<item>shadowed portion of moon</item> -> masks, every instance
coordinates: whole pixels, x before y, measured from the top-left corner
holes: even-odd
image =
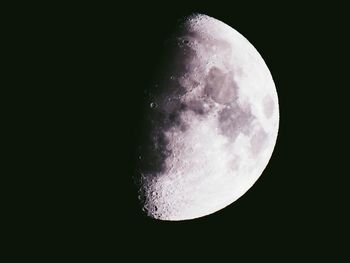
[[[164,160],[172,153],[167,147],[168,141],[164,135],[162,131],[166,125],[162,116],[159,113],[157,117],[155,114],[149,122],[149,125],[145,125],[145,129],[147,129],[148,133],[146,133],[143,139],[143,143],[139,146],[139,150],[138,155],[139,156],[138,163],[138,170],[142,172],[143,175],[147,175],[154,174],[160,172],[164,169]],[[160,128],[158,129],[152,129],[152,125]]]
[[[200,102],[194,103],[188,106],[181,102],[180,98],[186,93],[186,89],[179,83],[179,77],[183,76],[189,72],[190,68],[190,62],[196,59],[197,54],[192,48],[188,46],[190,36],[181,40],[180,45],[174,36],[166,42],[163,52],[164,61],[160,63],[156,81],[149,89],[150,96],[149,96],[145,111],[144,136],[141,141],[138,153],[139,157],[138,164],[138,171],[142,171],[142,176],[147,177],[153,177],[165,171],[165,161],[167,157],[171,155],[171,151],[168,146],[168,141],[165,136],[165,132],[174,127],[179,127],[182,131],[186,131],[186,125],[181,119],[181,113],[186,110],[192,110],[199,113],[202,112]]]

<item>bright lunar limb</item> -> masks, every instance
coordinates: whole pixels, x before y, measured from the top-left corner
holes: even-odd
[[[205,15],[196,14],[189,17],[180,25],[178,31],[170,42],[171,55],[157,81],[155,91],[150,102],[145,126],[146,138],[140,146],[140,152],[138,169],[139,177],[139,197],[144,210],[150,217],[163,220],[188,220],[211,214],[229,205],[245,193],[257,180],[265,168],[271,156],[276,142],[279,123],[279,115],[278,98],[272,77],[264,61],[255,48],[241,34],[221,21]]]

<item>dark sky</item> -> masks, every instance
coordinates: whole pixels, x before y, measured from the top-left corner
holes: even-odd
[[[65,105],[64,118],[69,127],[64,136],[75,145],[65,152],[70,162],[67,178],[72,199],[68,198],[70,221],[65,221],[68,227],[74,229],[82,237],[107,241],[131,258],[140,252],[141,257],[150,259],[157,257],[159,249],[170,258],[187,253],[213,249],[218,255],[228,250],[234,260],[239,252],[249,257],[253,254],[281,256],[279,262],[284,262],[286,258],[302,259],[306,254],[311,259],[327,249],[341,249],[338,239],[343,228],[345,208],[341,202],[345,197],[339,187],[342,171],[337,163],[342,161],[337,150],[340,144],[335,141],[343,137],[338,125],[348,120],[337,113],[345,111],[341,102],[344,86],[339,76],[345,75],[345,68],[339,62],[343,56],[345,29],[344,9],[334,3],[322,4],[288,3],[268,4],[261,0],[258,5],[249,1],[228,1],[221,3],[214,1],[210,4],[170,2],[152,4],[146,1],[141,4],[134,2],[111,5],[65,7],[55,15],[54,23],[46,31],[53,33],[56,48],[48,54],[57,59],[60,70],[56,80],[61,82],[59,91]],[[274,79],[279,97],[280,109],[280,130],[274,153],[262,177],[246,194],[229,207],[209,216],[196,220],[174,223],[156,221],[143,216],[137,206],[136,193],[131,180],[134,166],[136,139],[140,131],[140,119],[145,101],[144,91],[150,85],[155,67],[160,59],[164,40],[169,36],[178,20],[194,12],[203,13],[225,22],[241,33],[255,46],[266,62]],[[131,253],[124,252],[130,248],[135,250]],[[46,16],[52,18],[53,14],[47,12]]]

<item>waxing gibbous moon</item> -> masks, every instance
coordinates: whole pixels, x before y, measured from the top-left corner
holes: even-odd
[[[143,129],[145,137],[139,147],[140,151],[138,158],[138,176],[139,198],[142,206],[147,215],[156,219],[176,221],[192,219],[211,214],[224,208],[238,199],[257,181],[268,163],[273,151],[277,137],[279,122],[278,98],[273,80],[268,68],[260,55],[250,42],[238,32],[226,24],[214,18],[205,15],[197,14],[185,19],[168,42],[170,53],[162,67],[162,71],[158,73],[145,115],[145,123]]]

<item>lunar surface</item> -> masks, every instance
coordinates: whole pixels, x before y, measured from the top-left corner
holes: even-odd
[[[241,34],[221,21],[205,15],[196,14],[185,19],[167,43],[169,52],[156,79],[145,113],[145,123],[143,129],[145,136],[139,148],[137,172],[138,176],[139,198],[144,211],[152,218],[164,220],[188,220],[208,215],[222,209],[238,199],[254,184],[263,172],[272,154],[277,138],[279,119],[278,97],[272,77],[264,61],[255,48]]]

